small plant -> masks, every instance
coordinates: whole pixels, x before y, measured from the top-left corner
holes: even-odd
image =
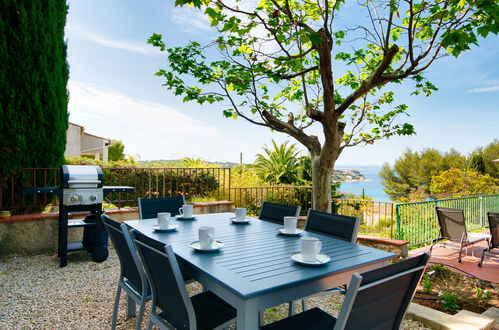
[[[429,274],[425,274],[421,283],[421,285],[425,293],[430,294],[431,294],[433,287],[433,283],[430,279],[428,275]]]
[[[442,308],[447,311],[452,312],[456,312],[459,307],[458,302],[458,296],[447,291],[442,295],[441,299],[443,303],[443,304]]]
[[[445,264],[436,264],[432,266],[431,265],[430,269],[435,271],[438,275],[444,276],[448,276],[452,274],[452,271],[448,268],[443,265]]]
[[[476,295],[477,293],[477,298],[481,300],[484,303],[488,304],[492,298],[492,295],[490,291],[482,289],[479,286],[477,289]]]

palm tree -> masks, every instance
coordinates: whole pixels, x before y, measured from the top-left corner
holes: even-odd
[[[298,170],[300,163],[300,151],[297,149],[295,144],[289,144],[289,141],[288,141],[278,146],[274,140],[272,140],[272,148],[269,148],[266,144],[263,148],[265,155],[257,154],[257,158],[254,163],[254,168],[261,179],[266,182],[271,183],[292,184],[298,182]]]

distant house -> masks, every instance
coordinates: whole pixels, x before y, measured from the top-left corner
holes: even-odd
[[[73,157],[90,156],[98,160],[108,161],[108,148],[112,140],[102,137],[101,137],[86,133],[83,126],[69,122],[67,133],[67,141],[64,155]]]

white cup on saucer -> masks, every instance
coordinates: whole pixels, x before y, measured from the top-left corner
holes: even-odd
[[[200,227],[198,230],[199,238],[199,242],[201,249],[208,249],[212,248],[214,240],[214,232],[215,228],[206,226],[204,227]]]
[[[296,232],[297,226],[298,218],[293,216],[285,216],[284,219],[284,231],[291,234]]]
[[[300,241],[301,245],[301,254],[303,261],[310,262],[318,261],[317,260],[318,255],[322,247],[322,243],[321,242],[318,238],[312,237],[302,237]]]
[[[184,204],[179,210],[180,216],[184,218],[191,218],[193,214],[193,205]]]
[[[246,215],[247,213],[246,208],[236,208],[235,210],[235,214],[236,220],[241,221],[245,220],[246,219]]]
[[[163,213],[158,213],[158,228],[161,229],[165,229],[169,228],[170,224],[171,213],[167,212],[161,212]]]

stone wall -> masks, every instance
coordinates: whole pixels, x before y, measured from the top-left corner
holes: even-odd
[[[0,219],[0,256],[11,254],[36,254],[54,252],[57,250],[58,229],[58,216],[55,212],[51,214],[36,214],[16,216],[4,219]],[[226,201],[215,202],[194,203],[194,214],[200,214],[228,212],[233,212],[233,203]],[[138,212],[137,208],[132,208],[128,209],[106,210],[106,214],[115,220],[120,222],[138,219]],[[82,239],[83,228],[70,228],[68,238],[69,241]],[[71,214],[70,218],[82,218],[88,213],[82,212]]]

